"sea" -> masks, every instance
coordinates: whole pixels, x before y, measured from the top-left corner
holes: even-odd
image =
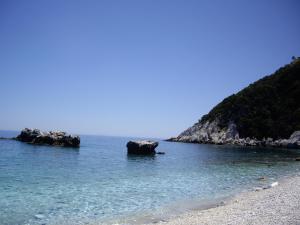
[[[224,146],[168,142],[153,138],[147,139],[159,141],[158,151],[165,152],[165,155],[145,156],[137,156],[127,155],[126,143],[130,140],[138,140],[140,138],[81,135],[81,148],[69,148],[33,145],[12,140],[0,140],[0,225],[7,225],[47,225],[56,224],[65,225],[88,224],[130,224],[153,223],[169,219],[187,211],[209,207],[237,194],[258,187],[265,187],[281,178],[299,173],[300,162],[295,161],[295,157],[300,157],[300,152],[296,150]],[[0,137],[15,137],[19,132],[11,131],[0,131]]]

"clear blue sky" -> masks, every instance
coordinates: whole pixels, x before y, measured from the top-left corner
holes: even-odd
[[[300,56],[300,0],[271,0],[201,1],[151,0],[71,1],[63,0],[28,1],[0,0],[0,7],[0,129],[18,130],[28,126],[47,130],[56,129],[68,131],[72,133],[156,137],[167,137],[176,135],[194,123],[204,114],[225,97],[240,90],[252,82],[273,72],[282,65],[289,63],[293,55]]]

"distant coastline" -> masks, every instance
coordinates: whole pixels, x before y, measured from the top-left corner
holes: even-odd
[[[296,131],[287,139],[283,139],[273,140],[273,138],[268,138],[261,140],[259,140],[255,138],[239,138],[237,137],[233,139],[232,138],[223,140],[206,140],[208,141],[202,140],[198,140],[193,137],[185,136],[179,137],[175,137],[167,139],[164,141],[177,142],[191,143],[206,144],[227,145],[237,146],[244,147],[250,146],[253,147],[282,148],[291,149],[300,149],[300,131]]]

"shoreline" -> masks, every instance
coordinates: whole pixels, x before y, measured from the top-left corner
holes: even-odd
[[[246,138],[237,139],[233,139],[215,142],[216,141],[202,141],[187,139],[180,140],[176,137],[177,138],[169,138],[162,141],[179,143],[198,144],[206,144],[223,146],[240,147],[253,147],[266,148],[287,149],[300,149],[300,142],[298,141],[291,141],[288,139],[281,139],[275,140],[271,139],[261,140]]]
[[[145,225],[162,224],[166,224],[166,222],[171,222],[181,216],[191,212],[207,210],[212,208],[216,208],[220,206],[224,205],[224,203],[232,199],[236,195],[229,195],[231,196],[220,197],[216,199],[203,201],[198,199],[190,200],[192,199],[173,202],[172,204],[164,205],[158,210],[143,212],[140,214],[135,214],[135,213],[130,216],[127,215],[123,217],[116,219],[110,219],[106,222],[96,223],[98,225]]]
[[[252,184],[241,189],[237,192],[224,196],[213,199],[192,199],[173,202],[172,204],[166,205],[157,211],[147,212],[143,212],[140,214],[134,214],[116,219],[110,219],[105,222],[95,223],[95,225],[153,225],[196,225],[203,224],[212,225],[235,224],[261,224],[260,222],[264,216],[263,208],[271,209],[271,214],[277,213],[283,205],[277,204],[280,208],[275,208],[269,207],[274,199],[278,195],[282,196],[286,190],[295,192],[294,198],[287,197],[283,202],[289,207],[290,201],[298,201],[291,204],[297,204],[296,209],[299,209],[299,210],[291,214],[294,216],[300,214],[300,194],[300,172],[295,172],[295,173],[281,176],[276,179],[269,177],[262,179],[262,183],[256,185]],[[300,215],[297,217],[293,217],[291,223],[285,221],[281,222],[268,220],[269,218],[273,218],[273,216],[267,218],[262,224],[300,224]],[[251,220],[253,215],[260,215],[252,209],[256,207],[255,202],[257,204],[262,216],[253,221]],[[278,183],[280,184],[273,187],[270,185],[274,183]],[[292,212],[294,211],[284,206],[287,211]],[[297,184],[293,187],[290,187],[291,184]],[[285,215],[279,214],[279,218]],[[243,220],[238,219],[243,218]]]
[[[268,224],[272,225],[277,224],[300,224],[300,173],[288,176],[278,179],[279,185],[277,186],[265,189],[257,188],[239,193],[218,204],[212,205],[207,209],[199,208],[189,211],[166,220],[157,221],[150,223],[142,223],[149,225],[153,224],[162,225],[192,225],[205,224],[209,225],[232,224]]]

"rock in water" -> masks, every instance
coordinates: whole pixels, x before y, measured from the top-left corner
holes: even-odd
[[[143,140],[141,141],[129,141],[127,144],[128,154],[136,154],[143,155],[156,154],[155,149],[158,145],[158,142]]]
[[[289,140],[292,144],[293,143],[300,141],[300,131],[296,131],[290,136]]]
[[[156,154],[164,155],[166,153],[164,152],[157,152]]]
[[[43,132],[37,129],[32,129],[26,128],[21,131],[21,132],[16,138],[16,140],[33,144],[48,145],[58,146],[69,147],[79,147],[80,143],[80,137],[78,136],[69,135],[65,132],[57,131]]]
[[[300,131],[295,131],[290,137],[288,140],[288,144],[287,147],[294,148],[300,148]]]

